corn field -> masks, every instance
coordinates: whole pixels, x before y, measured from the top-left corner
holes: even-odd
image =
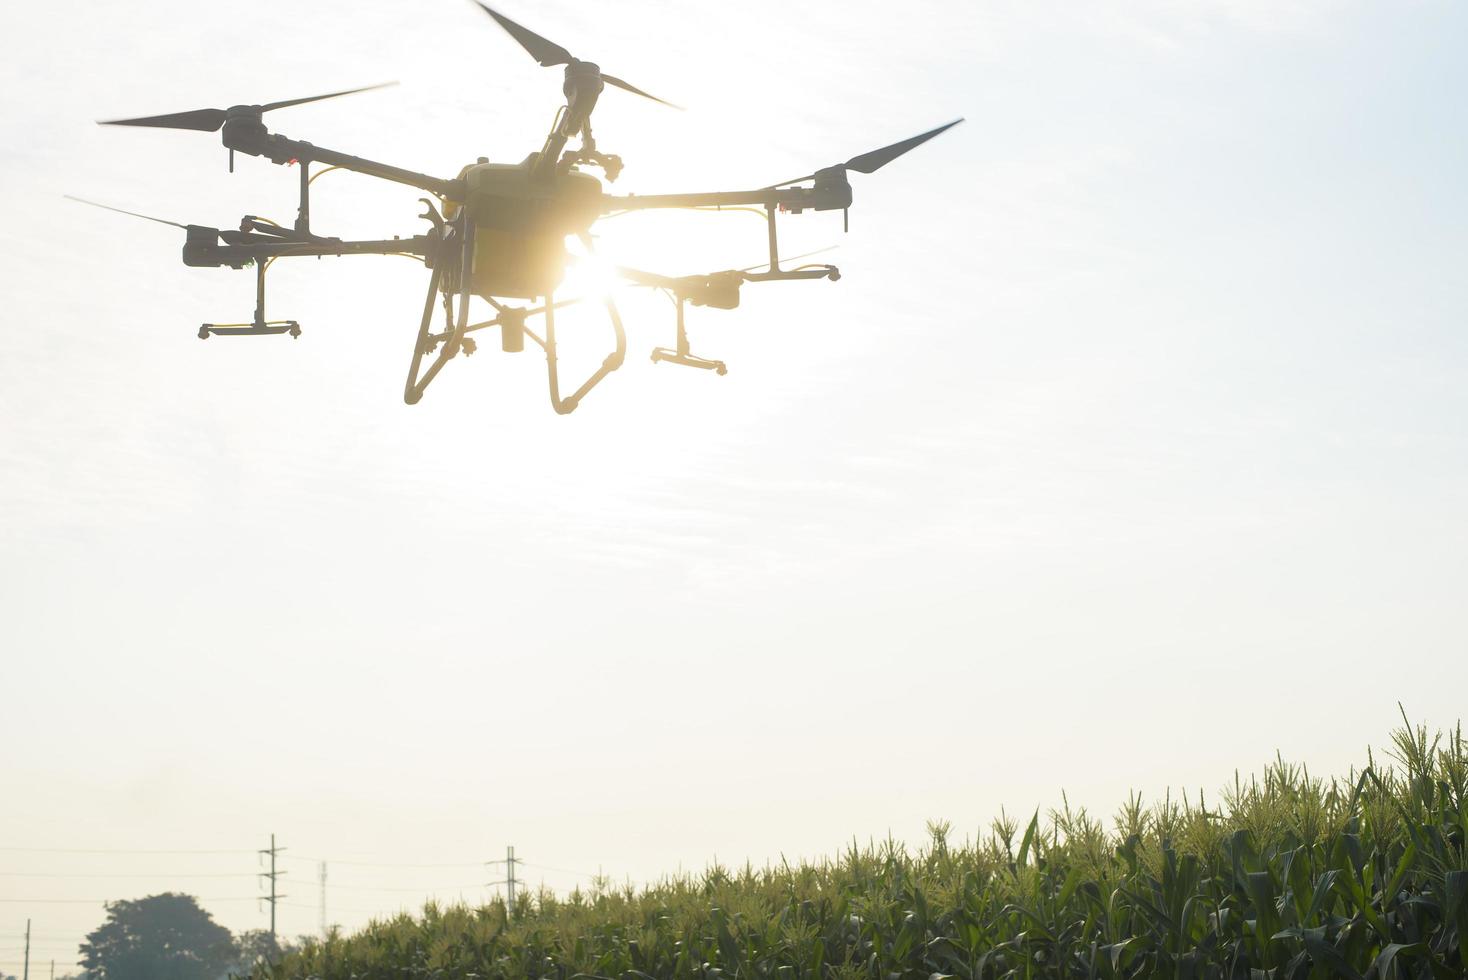
[[[1070,805],[1019,822],[1002,815],[973,840],[953,843],[949,824],[929,824],[930,842],[916,853],[892,841],[856,846],[825,862],[732,871],[719,867],[636,889],[606,885],[559,896],[548,892],[523,896],[512,910],[499,901],[477,908],[427,906],[421,916],[375,922],[353,936],[332,935],[255,972],[255,980],[672,980],[997,980],[1001,978],[1292,978],[1462,978],[1468,975],[1468,746],[1459,727],[1443,736],[1410,724],[1394,733],[1387,758],[1368,757],[1363,769],[1326,781],[1281,760],[1210,799],[1184,795],[1147,804],[1133,795],[1108,823]]]

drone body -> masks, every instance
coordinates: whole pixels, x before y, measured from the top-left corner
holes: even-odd
[[[570,395],[561,395],[554,312],[577,299],[556,299],[572,257],[566,242],[575,236],[587,254],[594,252],[592,226],[606,215],[649,209],[763,208],[768,234],[768,267],[672,277],[620,266],[617,276],[633,284],[666,290],[676,303],[676,346],[654,349],[651,359],[725,373],[724,363],[691,354],[684,322],[684,304],[733,310],[745,282],[839,278],[839,269],[826,263],[781,269],[776,224],[777,212],[847,210],[853,201],[847,171],[870,173],[957,123],[951,123],[794,180],[740,192],[612,196],[586,168],[599,168],[613,182],[622,170],[621,158],[598,151],[591,129],[591,114],[607,85],[669,105],[479,3],[482,8],[543,66],[564,66],[566,104],[560,109],[542,147],[516,165],[479,159],[451,179],[443,179],[274,134],[263,123],[264,112],[367,90],[358,89],[281,102],[109,121],[105,124],[220,132],[232,166],[236,152],[299,167],[300,202],[295,225],[289,229],[247,214],[236,231],[163,221],[185,229],[184,264],[199,267],[256,267],[256,310],[250,323],[201,325],[199,337],[301,334],[298,322],[265,319],[265,272],[272,261],[283,257],[364,254],[403,254],[421,259],[432,271],[403,397],[413,405],[450,359],[476,351],[475,331],[498,328],[503,352],[522,352],[527,337],[545,352],[552,405],[562,415],[574,410],[584,396],[625,359],[626,336],[613,299],[603,300],[616,344],[601,366]],[[427,232],[411,237],[352,242],[317,234],[310,226],[310,187],[316,176],[339,168],[425,190]],[[486,300],[496,315],[487,321],[470,322],[471,298]],[[435,306],[442,305],[442,325],[435,330]],[[540,333],[529,326],[532,317],[540,320]]]
[[[474,227],[475,249],[472,263],[471,290],[482,298],[502,297],[532,300],[553,294],[561,283],[569,259],[565,239],[589,235],[592,224],[602,215],[602,183],[590,174],[576,170],[538,180],[534,174],[534,157],[519,165],[480,163],[464,168],[459,177],[464,187],[462,203],[448,210],[452,218],[461,207]]]

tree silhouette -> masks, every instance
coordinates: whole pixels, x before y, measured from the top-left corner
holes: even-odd
[[[297,945],[288,940],[281,942],[266,929],[256,929],[242,931],[234,940],[235,958],[230,970],[232,974],[246,975],[260,964],[272,964],[279,961],[284,955],[297,949]]]
[[[139,899],[107,903],[107,920],[87,937],[80,949],[82,960],[92,980],[214,980],[234,959],[233,935],[203,910],[192,896],[176,893],[166,893]]]

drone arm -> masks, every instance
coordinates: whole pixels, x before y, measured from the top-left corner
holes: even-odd
[[[297,162],[303,165],[315,162],[350,170],[381,179],[404,184],[428,191],[442,198],[452,198],[461,193],[460,181],[443,179],[289,138],[269,132],[255,120],[243,119],[227,121],[223,129],[223,142],[230,150],[256,156],[263,156],[278,164]]]
[[[791,208],[814,208],[813,191],[807,188],[765,189],[742,191],[647,195],[606,195],[603,199],[603,213],[656,209],[678,209],[759,205],[768,208],[777,208],[782,205]]]
[[[694,209],[732,207],[756,205],[764,207],[768,233],[769,269],[766,278],[807,278],[803,276],[790,276],[780,273],[775,215],[782,209],[798,213],[807,209],[819,211],[848,209],[852,201],[851,188],[843,179],[818,179],[813,187],[769,187],[745,191],[650,195],[602,196],[602,214],[655,209]]]
[[[191,235],[184,248],[184,263],[189,266],[202,267],[230,266],[239,268],[251,262],[260,263],[276,258],[306,256],[334,256],[368,254],[406,254],[428,257],[431,251],[428,236],[418,236],[406,239],[396,238],[387,240],[347,241],[336,239],[321,239],[309,241],[286,241],[269,239],[237,241],[226,244],[217,244],[219,233],[214,229],[201,229],[205,232],[214,232],[214,243],[202,241],[203,236]]]
[[[636,285],[657,288],[676,290],[683,283],[680,278],[667,276],[630,267],[618,266],[613,270],[617,276]]]
[[[458,181],[439,178],[302,142],[289,141],[302,150],[292,156],[301,163],[318,162],[331,166],[339,167],[375,177],[425,190],[442,198],[454,199],[463,193]]]

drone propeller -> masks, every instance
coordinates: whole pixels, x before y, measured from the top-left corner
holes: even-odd
[[[184,112],[126,119],[98,121],[100,125],[112,125],[166,128],[207,132],[214,132],[221,129],[228,116],[228,110],[218,109],[199,109]],[[275,102],[257,106],[233,108],[253,108],[262,113],[274,110],[396,85],[396,81],[376,85],[302,98]]]
[[[478,0],[473,1],[491,17],[508,33],[543,67],[550,67],[581,63],[567,49],[535,33],[504,16]],[[648,93],[617,77],[603,73],[599,76],[605,83],[676,109],[680,107]]]
[[[904,154],[965,120],[961,118],[921,134],[878,149],[854,156],[843,164],[834,165],[831,169],[853,170],[865,174],[870,174]],[[770,186],[779,187],[797,183],[816,177],[814,173],[803,177],[778,183]]]
[[[184,224],[102,204],[70,195],[65,193],[64,198],[80,203],[99,208],[187,230],[188,226]]]

